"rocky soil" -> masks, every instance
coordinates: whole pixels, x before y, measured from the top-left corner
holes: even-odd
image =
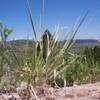
[[[55,88],[48,86],[38,86],[34,88],[30,85],[31,86],[22,86],[18,88],[17,87],[14,91],[10,92],[4,92],[0,91],[0,100],[100,100],[100,82],[92,84],[80,85],[81,86],[75,85],[71,87],[61,88],[55,87]]]

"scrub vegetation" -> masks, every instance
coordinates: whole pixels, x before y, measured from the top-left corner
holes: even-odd
[[[8,88],[9,88],[13,85],[16,86],[20,84],[22,83],[20,82],[25,82],[34,86],[48,84],[48,85],[61,87],[66,86],[72,86],[75,82],[75,84],[79,84],[95,82],[100,81],[100,47],[98,46],[90,46],[84,47],[84,48],[80,53],[78,52],[73,53],[74,38],[76,34],[86,18],[88,13],[85,14],[78,22],[79,23],[75,23],[68,33],[67,32],[63,43],[57,39],[57,35],[59,30],[59,28],[55,29],[54,33],[49,32],[48,28],[42,33],[41,38],[40,40],[37,40],[37,35],[34,24],[32,17],[32,13],[31,12],[29,4],[28,7],[28,12],[33,32],[34,38],[33,40],[28,40],[24,41],[24,40],[18,43],[18,41],[7,41],[7,39],[13,30],[12,29],[7,27],[4,23],[0,22],[0,33],[1,37],[0,44],[0,82],[1,86]]]

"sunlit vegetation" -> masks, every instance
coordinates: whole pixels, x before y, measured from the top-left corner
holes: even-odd
[[[87,15],[87,13],[86,13],[76,26],[75,22],[75,26],[70,29],[70,32],[66,33],[64,43],[60,44],[62,43],[57,39],[58,29],[56,29],[54,33],[50,33],[48,29],[43,32],[40,40],[37,40],[37,36],[38,34],[36,33],[33,21],[31,12],[29,6],[28,8],[29,18],[31,23],[34,37],[34,40],[27,40],[22,42],[24,43],[18,43],[18,41],[16,41],[8,42],[7,39],[13,30],[7,27],[2,23],[0,23],[0,33],[1,37],[0,44],[0,81],[1,85],[5,86],[10,85],[15,85],[19,84],[24,81],[35,86],[38,85],[48,84],[54,86],[70,86],[74,84],[74,83],[79,84],[99,81],[100,75],[100,48],[99,46],[89,47],[85,47],[84,50],[79,53],[73,52],[72,48],[74,43],[73,42],[75,36],[80,27],[84,21]]]

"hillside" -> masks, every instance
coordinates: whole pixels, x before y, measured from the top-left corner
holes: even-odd
[[[78,40],[74,40],[74,45],[100,45],[100,42],[98,40],[90,39],[76,39]],[[31,45],[35,42],[31,40],[26,40],[22,39],[24,40],[15,40],[9,41],[7,42],[14,45],[21,44],[25,44],[29,43]],[[62,43],[64,43],[64,41],[59,41]]]
[[[23,53],[27,51],[27,52],[31,52],[35,49],[32,48],[34,48],[33,44],[34,46],[34,41],[30,40],[26,40],[22,39],[24,40],[17,40],[7,41],[7,45],[11,45],[12,46],[12,50],[16,52],[22,52]],[[75,53],[83,51],[85,47],[88,47],[86,46],[91,47],[96,45],[100,46],[100,42],[97,40],[90,39],[86,39],[82,40],[83,39],[80,39],[72,41],[74,42],[74,43],[71,49],[71,51]],[[62,46],[63,45],[65,41],[59,41],[60,45]]]

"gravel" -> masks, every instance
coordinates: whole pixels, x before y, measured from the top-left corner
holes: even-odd
[[[6,93],[8,92],[4,93],[0,93],[0,100],[100,100],[100,82],[92,84],[76,85],[75,85],[71,87],[61,88],[53,87],[55,88],[48,86],[36,86],[35,88],[30,85],[22,87],[20,87],[16,88],[16,92]]]

